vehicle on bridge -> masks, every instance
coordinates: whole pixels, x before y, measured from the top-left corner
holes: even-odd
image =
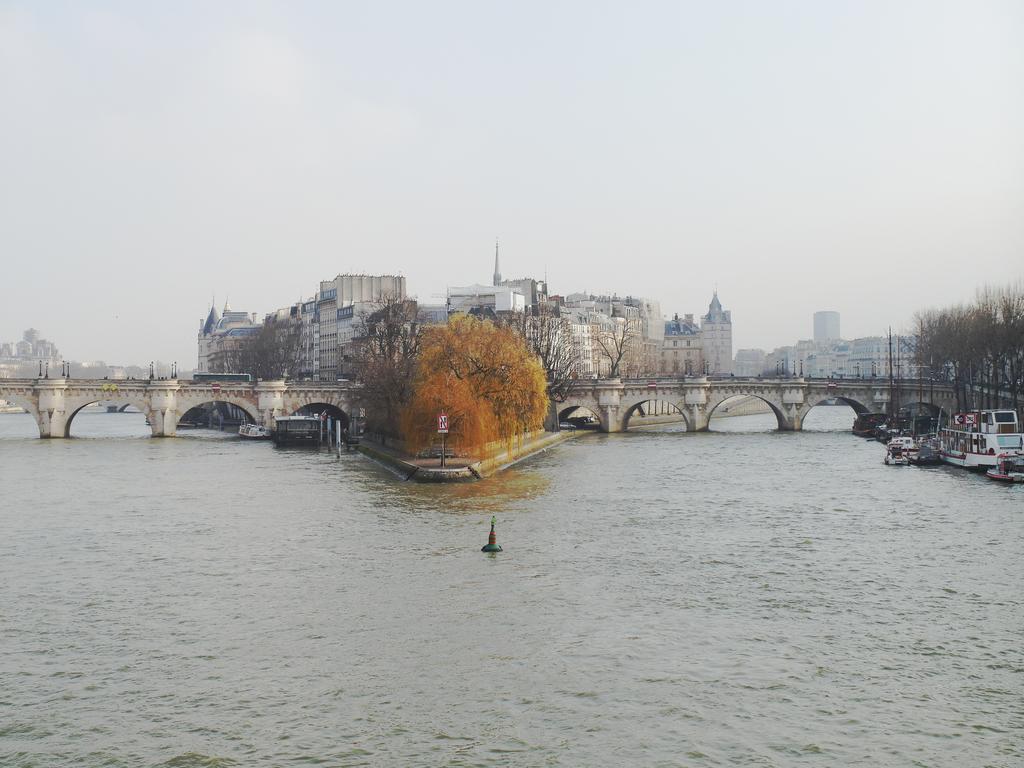
[[[193,381],[202,382],[221,382],[248,383],[252,383],[252,376],[248,373],[193,373]]]

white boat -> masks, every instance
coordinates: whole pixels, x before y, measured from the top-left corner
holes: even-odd
[[[996,466],[986,472],[986,476],[991,479],[1005,482],[1018,483],[1024,483],[1024,453],[1020,452],[1004,453],[998,455]]]
[[[263,426],[247,423],[240,426],[238,433],[240,437],[250,439],[270,439],[272,436],[271,430]]]
[[[939,431],[940,450],[943,461],[958,466],[974,469],[996,468],[1000,454],[1024,451],[1024,436],[1021,432],[1016,412],[1012,410],[981,410],[955,414],[950,423]]]
[[[914,442],[913,438],[906,436],[892,438],[887,444],[886,449],[886,453],[884,461],[886,465],[904,466],[910,463],[911,457],[917,453],[917,447]]]

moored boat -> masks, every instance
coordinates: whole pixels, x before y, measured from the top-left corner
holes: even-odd
[[[320,418],[316,416],[290,416],[276,419],[273,438],[276,445],[306,444],[317,444],[321,438],[322,423]]]
[[[940,448],[943,461],[958,466],[974,469],[996,468],[999,454],[1024,451],[1024,437],[1021,433],[1016,412],[1012,410],[982,410],[955,414],[950,423],[939,431]]]
[[[248,439],[264,440],[271,439],[272,435],[271,430],[266,427],[250,423],[247,423],[240,426],[238,433],[240,437]]]
[[[888,418],[886,414],[882,413],[865,413],[856,416],[852,429],[853,434],[860,437],[870,438],[874,436],[876,429],[884,424]]]
[[[911,455],[916,454],[917,448],[911,437],[895,437],[887,443],[884,461],[886,465],[902,466],[910,463]]]
[[[1002,453],[997,456],[996,466],[986,471],[986,476],[994,480],[1015,483],[1024,483],[1024,453],[1016,452],[1012,453]]]
[[[937,465],[942,463],[941,453],[939,447],[937,438],[932,436],[917,441],[917,449],[909,458],[910,463],[919,466]]]

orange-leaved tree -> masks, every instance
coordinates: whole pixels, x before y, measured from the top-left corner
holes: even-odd
[[[487,444],[500,440],[510,441],[517,436],[542,426],[548,405],[546,376],[542,367],[520,336],[510,329],[464,315],[455,317],[446,325],[423,329],[412,399],[403,416],[403,433],[410,448],[418,449],[429,445],[437,435],[437,414],[448,414],[450,444],[462,451],[477,455]]]

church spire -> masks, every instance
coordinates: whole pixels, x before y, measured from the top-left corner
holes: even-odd
[[[499,245],[498,240],[496,237],[495,248],[495,258],[493,280],[493,285],[498,286],[501,282],[501,275],[499,261]]]

